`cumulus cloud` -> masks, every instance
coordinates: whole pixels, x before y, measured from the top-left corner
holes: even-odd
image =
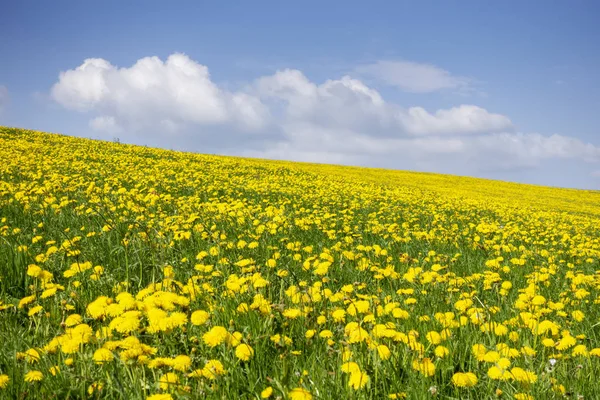
[[[461,91],[470,91],[472,80],[466,77],[456,76],[445,70],[434,65],[428,64],[405,61],[390,61],[382,60],[374,63],[360,66],[356,68],[357,72],[366,76],[375,78],[389,85],[394,86],[406,92],[419,93],[425,93],[448,89],[453,89]]]
[[[319,85],[311,82],[300,71],[287,69],[257,80],[256,85],[258,96],[277,99],[284,105],[285,117],[296,121],[311,122],[325,127],[367,130],[373,135],[385,134],[395,136],[402,135],[477,134],[512,130],[511,120],[503,115],[491,113],[484,109],[473,105],[463,105],[430,113],[422,107],[412,107],[405,109],[395,104],[387,103],[377,91],[367,86],[359,80],[346,76],[336,80],[329,80]]]
[[[9,94],[8,90],[5,86],[1,85],[0,86],[0,111],[2,111],[4,107],[8,104],[9,100]]]
[[[122,128],[118,124],[113,116],[100,116],[90,120],[89,124],[91,128],[97,131],[103,131],[107,133],[118,133],[122,132]]]
[[[471,104],[464,104],[437,110],[427,110],[418,106],[406,106],[386,101],[380,93],[356,77],[346,76],[315,83],[298,70],[287,69],[254,79],[238,90],[227,90],[212,80],[207,67],[182,54],[172,54],[165,62],[156,57],[142,58],[129,68],[116,67],[104,59],[87,59],[80,66],[62,73],[51,91],[52,98],[67,109],[91,114],[90,127],[95,130],[122,135],[134,142],[195,151],[316,162],[323,162],[407,169],[422,169],[464,174],[538,167],[547,160],[580,160],[591,163],[600,162],[600,147],[569,136],[518,133],[508,117]],[[428,83],[417,79],[411,90],[428,91],[446,88],[461,88],[469,83],[429,65],[424,76],[437,77]]]
[[[129,68],[118,68],[106,60],[97,58],[87,59],[78,67],[61,73],[58,81],[51,89],[52,98],[67,109],[83,112],[92,112],[102,114],[90,122],[91,126],[97,129],[112,129],[116,127],[135,130],[146,129],[158,126],[165,126],[174,129],[183,126],[233,124],[244,130],[259,130],[268,123],[268,109],[256,98],[243,93],[229,92],[220,88],[212,81],[207,67],[196,62],[183,54],[172,54],[164,62],[157,57],[142,58]]]
[[[420,107],[411,107],[406,112],[401,114],[400,118],[408,132],[421,135],[434,134],[474,134],[490,132],[499,132],[508,130],[512,130],[512,123],[508,117],[499,114],[491,113],[480,107],[472,105],[462,105],[448,109],[441,109],[432,114]]]

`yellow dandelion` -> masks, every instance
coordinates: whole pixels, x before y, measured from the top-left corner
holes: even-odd
[[[242,361],[246,361],[250,359],[253,355],[254,354],[254,350],[249,345],[245,344],[241,344],[236,347],[235,352],[236,357]]]
[[[292,400],[312,400],[313,397],[312,397],[311,393],[302,388],[293,388],[288,394],[289,399]]]
[[[204,343],[210,347],[215,347],[219,345],[225,341],[228,335],[227,329],[221,326],[214,326],[207,332],[203,335],[203,339]]]
[[[32,370],[27,373],[24,378],[25,382],[37,382],[41,381],[44,377],[43,373],[39,371],[35,370]]]
[[[455,373],[452,377],[452,381],[455,387],[471,387],[476,385],[478,381],[477,376],[474,374],[470,372],[465,373],[457,372],[459,373]]]

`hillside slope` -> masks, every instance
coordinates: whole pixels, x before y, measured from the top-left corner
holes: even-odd
[[[452,176],[316,164],[284,162],[178,152],[0,127],[0,342],[0,398],[55,398],[96,396],[100,398],[256,398],[262,395],[289,399],[333,398],[430,398],[433,391],[443,398],[489,398],[502,391],[510,398],[559,398],[564,391],[590,398],[600,390],[595,377],[600,373],[599,298],[600,290],[600,192],[561,189]]]

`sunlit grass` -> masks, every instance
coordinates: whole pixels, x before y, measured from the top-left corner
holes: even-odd
[[[333,399],[402,398],[505,399],[594,398],[600,390],[595,378],[600,372],[599,310],[600,196],[597,192],[566,190],[439,175],[201,155],[160,150],[0,127],[0,360],[0,398],[113,398],[136,399],[238,398]]]

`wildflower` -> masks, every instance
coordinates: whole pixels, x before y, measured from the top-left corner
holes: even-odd
[[[342,309],[338,309],[332,313],[332,318],[333,318],[335,322],[344,322],[345,320],[345,315],[347,313],[343,310]]]
[[[4,374],[0,374],[0,389],[3,389],[7,387],[10,380],[8,375]]]
[[[343,363],[341,367],[342,372],[347,373],[352,373],[360,370],[359,365],[354,362],[349,361],[344,363]]]
[[[159,387],[163,390],[167,390],[171,387],[177,385],[179,381],[179,377],[174,373],[169,372],[169,373],[164,374],[159,380]]]
[[[39,305],[33,307],[29,310],[28,315],[30,317],[40,313],[43,311],[43,307]]]
[[[171,365],[175,370],[179,371],[184,372],[190,368],[192,363],[192,361],[190,357],[186,355],[178,355],[172,360],[171,361]]]
[[[438,345],[441,341],[441,337],[439,333],[435,331],[431,331],[426,334],[426,336],[427,340],[433,345]]]
[[[215,347],[222,343],[226,340],[228,333],[225,327],[219,326],[213,326],[208,332],[203,335],[203,339],[204,343],[210,347]]]
[[[225,374],[226,372],[221,362],[217,360],[208,360],[205,366],[202,370],[202,375],[206,378],[214,380],[219,376]]]
[[[537,380],[537,375],[531,371],[527,371],[519,367],[513,367],[510,372],[513,378],[517,381],[524,383],[535,383]]]
[[[370,380],[368,375],[366,373],[362,372],[359,370],[355,370],[350,373],[350,377],[348,385],[352,388],[352,389],[357,390],[361,389],[368,384]]]
[[[265,388],[261,393],[261,398],[265,399],[270,397],[271,396],[273,392],[273,388],[269,386],[270,387]]]
[[[40,356],[39,352],[36,349],[32,348],[30,349],[29,349],[23,353],[24,357],[27,361],[27,362],[32,364],[40,360]]]
[[[290,400],[312,400],[312,396],[309,392],[304,389],[300,388],[293,388],[288,394]]]
[[[379,356],[382,360],[386,360],[390,358],[391,357],[391,353],[389,349],[386,345],[378,345],[377,347],[377,351]]]
[[[437,346],[434,350],[434,353],[437,357],[442,358],[446,357],[449,353],[449,351],[447,347],[439,345],[441,346]]]
[[[236,357],[242,361],[246,361],[250,359],[253,355],[254,354],[254,350],[249,345],[245,344],[241,344],[236,347],[235,352]]]
[[[35,294],[33,295],[24,297],[20,300],[18,304],[18,308],[21,309],[30,304],[36,299],[36,295]]]
[[[412,365],[413,369],[419,372],[425,376],[428,377],[433,376],[435,373],[435,366],[433,362],[428,358],[423,358],[422,360],[418,360],[418,359],[413,360]]]
[[[324,330],[320,332],[319,335],[322,338],[329,338],[333,337],[333,332],[329,330]]]
[[[283,311],[282,315],[287,318],[292,319],[294,319],[300,317],[302,314],[301,310],[294,308],[290,308],[292,309],[287,309]]]
[[[198,310],[193,312],[190,318],[190,320],[192,324],[197,326],[205,324],[208,319],[209,319],[209,315],[208,312],[202,310]]]
[[[94,382],[88,386],[87,392],[89,396],[92,396],[95,392],[99,392],[102,391],[104,385],[102,383],[98,382]]]
[[[520,393],[518,393],[514,395],[514,399],[517,400],[534,400],[534,397],[528,394]]]
[[[477,376],[474,374],[470,372],[465,373],[457,372],[459,373],[455,373],[452,377],[452,381],[454,385],[454,386],[461,387],[471,387],[476,385],[478,381]]]
[[[27,382],[38,382],[42,380],[44,376],[42,372],[35,370],[31,370],[33,371],[30,371],[25,375],[24,380]]]
[[[80,324],[82,322],[82,318],[81,315],[77,314],[72,314],[67,317],[65,321],[65,326],[70,327]]]
[[[487,374],[490,379],[499,380],[509,380],[511,377],[511,375],[507,370],[495,365],[491,367],[488,370]]]
[[[146,397],[146,400],[173,400],[173,397],[169,394],[156,394]]]

